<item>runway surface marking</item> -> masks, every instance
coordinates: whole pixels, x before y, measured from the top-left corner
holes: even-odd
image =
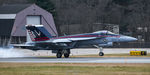
[[[104,57],[98,58],[94,57],[88,58],[85,57],[79,58],[80,57],[76,58],[60,58],[44,57],[21,57],[19,58],[0,58],[0,62],[9,62],[24,63],[150,63],[150,57]]]

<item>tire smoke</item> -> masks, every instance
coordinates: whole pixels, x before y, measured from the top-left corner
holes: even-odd
[[[17,57],[25,57],[24,53],[20,51],[15,49],[12,47],[10,48],[0,48],[0,58],[4,58]]]

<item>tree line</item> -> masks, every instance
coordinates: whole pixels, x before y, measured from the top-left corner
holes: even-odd
[[[59,30],[59,26],[63,25],[80,24],[82,25],[83,31],[89,32],[94,31],[90,29],[94,22],[95,23],[102,23],[115,24],[120,25],[120,32],[131,32],[129,31],[135,32],[137,27],[149,27],[150,21],[150,0],[1,0],[0,2],[1,4],[6,3],[34,3],[38,5],[48,11],[52,13],[54,17],[58,30]]]

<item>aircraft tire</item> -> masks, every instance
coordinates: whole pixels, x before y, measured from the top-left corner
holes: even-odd
[[[66,49],[65,51],[64,49],[64,56],[65,58],[69,58],[70,53],[70,49]]]
[[[99,52],[99,56],[104,56],[104,53],[103,52]]]
[[[62,53],[60,52],[59,51],[56,55],[57,58],[61,58],[62,57]]]
[[[65,58],[69,58],[69,53],[65,53],[64,56]]]

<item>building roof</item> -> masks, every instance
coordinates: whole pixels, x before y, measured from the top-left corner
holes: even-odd
[[[0,14],[15,14],[28,7],[33,4],[4,4],[0,6]]]
[[[29,23],[27,23],[27,18],[29,15],[36,16],[38,16],[36,15],[40,16],[40,20],[42,25],[44,25],[44,27],[48,30],[49,34],[50,32],[52,36],[57,36],[58,35],[55,25],[54,20],[52,14],[36,5],[37,4],[33,4],[28,7],[24,9],[16,14],[17,16],[16,15],[15,20],[11,34],[11,36],[26,36],[26,32],[25,25]]]
[[[41,16],[41,24],[45,25],[44,26],[52,36],[56,36],[58,35],[55,25],[52,14],[36,5],[37,4],[13,4],[9,5],[4,5],[0,6],[0,18],[1,16],[0,21],[0,36],[26,36],[26,34],[25,25],[27,24],[26,19],[28,15],[36,16],[39,15]],[[14,16],[12,17],[14,18],[9,18],[11,17],[10,15]],[[15,19],[14,17],[15,15]]]

